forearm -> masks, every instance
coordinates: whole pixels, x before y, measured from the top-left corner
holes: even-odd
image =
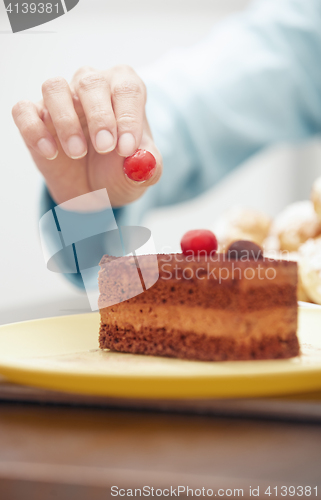
[[[119,256],[124,255],[120,237],[116,228],[126,223],[122,213],[122,209],[108,209],[95,213],[80,213],[63,211],[54,201],[50,195],[45,185],[42,192],[40,207],[40,234],[46,257],[46,263],[49,270],[64,274],[67,279],[80,288],[84,287],[83,279],[81,272],[86,269],[95,268],[104,254]]]

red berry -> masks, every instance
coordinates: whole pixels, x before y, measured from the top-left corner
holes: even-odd
[[[140,182],[145,181],[151,178],[154,173],[156,169],[156,161],[154,156],[150,152],[143,150],[138,149],[133,155],[126,158],[123,166],[125,174],[131,179],[135,181]]]
[[[213,254],[217,251],[218,245],[217,240],[214,234],[208,230],[201,229],[197,230],[192,230],[187,232],[182,238],[181,242],[181,246],[183,254],[187,255],[196,254],[198,257],[198,252],[201,257],[205,250],[207,255]]]

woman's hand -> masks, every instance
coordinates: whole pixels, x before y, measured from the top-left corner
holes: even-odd
[[[130,203],[140,197],[148,187],[159,180],[162,170],[162,159],[154,143],[145,113],[146,91],[144,84],[135,72],[127,66],[118,66],[106,71],[97,71],[91,68],[85,67],[77,71],[70,85],[61,77],[49,79],[42,86],[43,100],[35,104],[28,101],[20,101],[13,108],[12,113],[16,124],[38,168],[43,175],[51,195],[57,204],[89,192],[106,188],[112,205],[115,207]],[[123,171],[124,158],[133,154],[138,149],[145,149],[151,152],[156,159],[156,170],[152,178],[143,183],[137,183],[127,178]]]

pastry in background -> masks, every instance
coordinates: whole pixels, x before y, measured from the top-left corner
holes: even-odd
[[[299,248],[299,275],[302,286],[310,301],[321,304],[321,237],[314,239],[310,239],[303,245]]]
[[[321,222],[314,209],[313,203],[308,200],[294,203],[286,207],[273,221],[270,234],[278,237],[281,251],[283,250],[291,252],[296,251],[300,248],[301,245],[311,238],[315,238],[321,234]]]
[[[233,207],[222,215],[216,222],[214,229],[220,243],[220,248],[227,248],[233,241],[242,240],[248,240],[260,245],[262,245],[266,237],[268,236],[271,224],[271,218],[262,212],[253,209],[242,207]]]
[[[313,185],[311,195],[312,202],[314,206],[314,209],[320,220],[321,220],[321,177],[317,178]]]
[[[280,253],[280,243],[279,239],[276,235],[270,234],[265,239],[262,246],[264,250],[264,254],[267,255],[271,254],[271,258],[279,253]]]

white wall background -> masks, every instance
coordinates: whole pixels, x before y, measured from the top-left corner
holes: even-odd
[[[40,248],[38,234],[38,207],[41,179],[34,166],[11,119],[11,107],[20,99],[39,100],[42,82],[51,76],[62,75],[69,79],[77,68],[85,64],[101,68],[124,62],[138,68],[150,63],[173,47],[190,45],[202,38],[221,17],[246,6],[247,0],[80,0],[79,5],[68,14],[50,23],[21,34],[12,35],[3,5],[0,1],[0,226],[1,230],[0,271],[0,323],[73,312],[88,309],[87,299],[60,276],[46,270]],[[284,146],[253,159],[212,190],[193,202],[170,208],[163,209],[148,215],[144,224],[151,228],[159,251],[164,247],[173,251],[179,250],[180,237],[188,229],[199,226],[210,227],[219,214],[233,204],[242,203],[275,214],[291,201],[308,197],[312,181],[321,171],[321,150],[319,142],[295,148]]]

